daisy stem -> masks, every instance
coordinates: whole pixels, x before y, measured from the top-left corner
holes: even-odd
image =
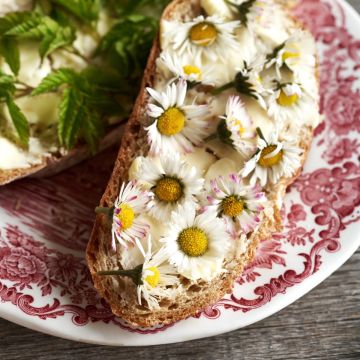
[[[143,268],[143,264],[139,265],[133,269],[129,270],[119,270],[99,271],[98,270],[97,275],[102,276],[112,276],[110,275],[117,276],[123,276],[131,278],[136,285],[142,285],[143,281],[141,280]]]
[[[207,142],[218,138],[218,137],[216,133],[215,133],[213,134],[212,134],[206,138],[205,137],[205,142]]]
[[[212,94],[214,95],[218,95],[222,93],[224,91],[234,87],[235,83],[234,82],[230,82],[230,83],[224,85],[218,88],[214,88],[216,89],[212,90]]]
[[[256,131],[259,137],[267,143],[267,142],[263,134],[262,130],[258,127],[257,126]]]

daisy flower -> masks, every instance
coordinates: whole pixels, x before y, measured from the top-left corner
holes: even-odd
[[[117,270],[101,271],[97,274],[103,276],[107,275],[124,276],[131,278],[134,283],[137,287],[137,296],[139,305],[142,305],[143,299],[147,302],[147,307],[151,310],[159,308],[159,299],[169,296],[173,297],[173,293],[177,290],[175,288],[169,289],[166,287],[176,285],[179,281],[177,275],[176,269],[168,263],[168,256],[164,247],[154,254],[152,252],[151,237],[148,235],[147,242],[147,252],[144,248],[139,239],[136,239],[136,245],[141,255],[142,259],[140,264],[131,269]]]
[[[178,272],[185,277],[191,280],[197,280],[202,279],[209,282],[223,271],[223,260],[230,244],[230,238],[226,231],[224,222],[218,218],[215,212],[206,212],[197,216],[193,208],[182,208],[179,213],[173,212],[168,234],[161,240],[165,245],[165,249],[169,257],[169,262],[176,267]]]
[[[259,186],[246,186],[239,175],[235,174],[231,174],[226,177],[221,176],[210,181],[211,191],[207,196],[207,205],[203,208],[206,210],[213,210],[221,217],[225,219],[228,226],[228,231],[233,234],[233,228],[239,225],[243,232],[246,234],[255,229],[260,221],[260,212],[264,209],[263,204],[266,199],[265,195]]]
[[[188,165],[185,161],[181,160],[179,155],[174,154],[170,156],[163,156],[160,158],[144,158],[137,176],[140,179],[150,186],[153,197],[148,206],[150,215],[161,221],[168,219],[173,211],[178,211],[181,206],[187,205],[192,207],[196,207],[196,201],[195,196],[201,192],[203,187],[204,179],[198,177],[196,168]]]
[[[259,137],[258,138],[257,151],[253,157],[248,161],[245,164],[241,174],[243,178],[250,176],[250,185],[254,186],[259,179],[261,187],[263,187],[268,183],[276,184],[282,176],[290,177],[301,167],[301,160],[302,150],[297,147],[294,143],[279,139],[278,129],[271,133],[266,140],[262,133],[258,128]]]
[[[213,66],[204,64],[203,65],[195,61],[189,57],[185,57],[180,58],[175,55],[175,53],[169,51],[165,51],[160,56],[160,60],[163,65],[171,72],[174,77],[169,81],[171,82],[179,78],[181,78],[192,84],[201,83],[205,85],[213,85],[219,81],[214,75],[215,71]]]
[[[145,130],[148,132],[148,140],[150,144],[150,154],[157,155],[163,152],[188,153],[192,152],[195,146],[200,145],[205,137],[209,134],[209,125],[205,118],[209,113],[209,109],[207,105],[185,105],[185,101],[187,90],[187,82],[181,78],[178,82],[167,86],[165,92],[161,93],[151,88],[147,88],[148,93],[157,104],[149,103],[147,114],[156,120]]]
[[[292,35],[285,42],[275,49],[273,58],[266,63],[266,68],[269,68],[275,65],[276,72],[279,79],[282,79],[281,69],[285,66],[293,72],[296,78],[301,79],[302,75],[308,73],[310,69],[315,69],[316,61],[314,54],[315,50],[315,43],[310,33],[303,30],[298,30]]]
[[[254,145],[253,140],[255,137],[255,133],[253,129],[253,125],[250,117],[245,108],[244,104],[238,96],[230,96],[226,106],[226,115],[219,117],[222,119],[218,127],[218,133],[220,138],[223,142],[228,143],[232,146],[244,157],[248,157],[250,153],[254,151]]]
[[[165,296],[169,291],[165,288],[168,286],[173,286],[179,282],[176,269],[168,263],[168,256],[163,246],[158,252],[153,255],[151,248],[151,240],[149,235],[147,245],[147,253],[138,239],[136,243],[144,259],[141,276],[141,284],[137,286],[138,303],[142,305],[142,298],[145,299],[150,310],[159,308],[158,299]]]
[[[123,183],[118,197],[115,202],[112,212],[112,246],[113,250],[116,250],[116,241],[126,248],[129,243],[133,244],[135,238],[144,238],[149,228],[147,224],[139,220],[138,217],[142,212],[146,210],[150,199],[150,195],[148,191],[145,191],[139,188],[136,181],[132,181],[127,184]],[[98,212],[106,212],[100,210],[103,208],[98,208]]]
[[[172,27],[168,35],[171,40],[172,46],[174,50],[179,56],[188,55],[197,61],[201,61],[203,57],[211,61],[217,61],[226,62],[231,51],[236,52],[240,45],[236,40],[234,32],[240,25],[240,21],[236,21],[224,22],[222,18],[215,15],[208,17],[200,16],[189,22],[175,22]]]
[[[288,121],[296,122],[298,120],[302,121],[307,112],[307,109],[314,106],[314,101],[308,93],[304,91],[300,85],[295,83],[289,83],[285,84],[280,84],[276,87],[271,95],[267,99],[268,114],[277,122],[282,123]]]

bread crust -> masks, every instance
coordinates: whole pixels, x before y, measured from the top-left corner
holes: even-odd
[[[7,170],[0,170],[0,186],[5,185],[16,180],[26,177],[42,177],[54,175],[68,168],[77,164],[91,156],[91,153],[88,146],[84,145],[80,145],[75,148],[65,155],[57,154],[51,154],[48,156],[44,156],[39,164],[33,165],[27,168],[22,168]],[[123,127],[119,124],[108,132],[100,142],[98,150],[100,152],[119,142],[123,132]]]
[[[102,214],[97,215],[91,237],[87,247],[87,261],[95,287],[100,294],[110,305],[113,313],[135,326],[148,327],[160,324],[169,324],[189,317],[212,305],[224,296],[232,291],[234,282],[241,276],[245,265],[253,260],[259,242],[268,238],[275,232],[283,230],[280,212],[276,205],[276,198],[279,193],[284,197],[286,189],[301,173],[301,168],[293,178],[281,181],[270,195],[270,199],[273,203],[274,216],[270,219],[265,217],[261,226],[251,237],[246,251],[237,261],[236,265],[227,268],[227,272],[219,276],[205,286],[189,286],[190,296],[186,300],[177,298],[174,304],[161,304],[161,309],[151,311],[136,304],[136,295],[135,285],[123,278],[110,276],[105,277],[96,275],[98,271],[112,268],[120,265],[114,260],[110,250],[111,236],[109,229],[109,220]],[[139,94],[132,114],[128,122],[112,175],[100,203],[101,207],[111,207],[119,193],[122,182],[127,180],[127,172],[133,159],[147,151],[147,144],[143,142],[145,135],[143,128],[145,108],[148,98],[145,88],[154,84],[156,61],[160,51],[159,36],[155,41],[150,54]],[[186,11],[190,9],[196,14],[200,14],[200,0],[175,0],[164,10],[163,19],[171,18],[174,13],[178,14],[178,9]],[[304,150],[302,165],[305,161],[312,139],[312,128],[303,128],[301,145]],[[127,298],[122,297],[123,292],[127,293]]]

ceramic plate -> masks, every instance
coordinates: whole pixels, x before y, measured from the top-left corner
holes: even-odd
[[[254,261],[237,281],[232,295],[223,299],[197,316],[170,326],[147,329],[134,329],[112,314],[107,304],[99,298],[93,288],[84,259],[84,251],[91,229],[94,216],[93,210],[103,191],[116,156],[116,149],[109,150],[90,160],[52,178],[23,180],[0,189],[0,316],[6,319],[38,331],[74,340],[107,345],[149,345],[176,342],[219,334],[252,324],[284,308],[316,286],[344,263],[360,245],[360,73],[360,18],[348,4],[340,0],[303,0],[294,13],[307,24],[316,37],[320,54],[321,68],[322,110],[326,121],[316,130],[312,149],[302,176],[288,191],[284,209],[285,231],[261,243]]]

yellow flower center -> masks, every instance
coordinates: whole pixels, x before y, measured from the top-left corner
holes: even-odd
[[[218,34],[218,32],[216,28],[213,24],[206,22],[201,22],[201,23],[194,25],[190,30],[189,37],[192,42],[196,45],[206,47],[212,45],[217,38]]]
[[[123,231],[128,229],[132,226],[135,216],[135,214],[133,210],[129,205],[124,203],[120,205],[120,212],[117,216],[121,223]]]
[[[162,135],[169,136],[175,135],[181,131],[184,128],[186,120],[185,116],[183,112],[177,108],[173,107],[166,110],[158,119],[157,127],[159,131]]]
[[[182,190],[182,186],[177,178],[164,177],[157,182],[154,192],[158,199],[165,202],[175,202],[179,200],[182,196],[183,195]]]
[[[191,257],[199,257],[205,254],[208,249],[209,242],[207,237],[205,233],[200,229],[195,227],[191,227],[186,229],[181,232],[178,238],[178,242],[181,250],[187,255]]]
[[[295,58],[299,57],[299,54],[294,52],[286,51],[285,51],[282,56],[282,60],[285,61],[290,58]]]
[[[238,133],[242,136],[245,131],[245,127],[244,129],[242,122],[240,120],[236,119],[233,120],[234,125],[237,129]]]
[[[224,214],[230,217],[235,217],[241,214],[244,208],[244,203],[240,200],[238,199],[234,196],[229,196],[223,200],[221,205],[223,214]]]
[[[157,267],[151,267],[146,270],[148,270],[152,271],[153,274],[152,275],[148,275],[145,279],[146,282],[153,288],[155,288],[158,284],[160,280],[160,273]]]
[[[191,65],[186,65],[182,67],[184,72],[187,76],[195,75],[199,78],[201,78],[201,71],[198,67]]]
[[[280,106],[287,107],[294,105],[298,100],[299,98],[300,97],[296,94],[290,95],[286,95],[286,94],[282,89],[280,92],[279,98],[278,96],[277,102]]]
[[[276,155],[269,157],[266,156],[270,154],[276,149],[276,145],[270,145],[263,149],[261,152],[260,158],[258,162],[261,166],[266,167],[271,167],[277,164],[282,160],[283,156],[283,150],[279,151]]]

